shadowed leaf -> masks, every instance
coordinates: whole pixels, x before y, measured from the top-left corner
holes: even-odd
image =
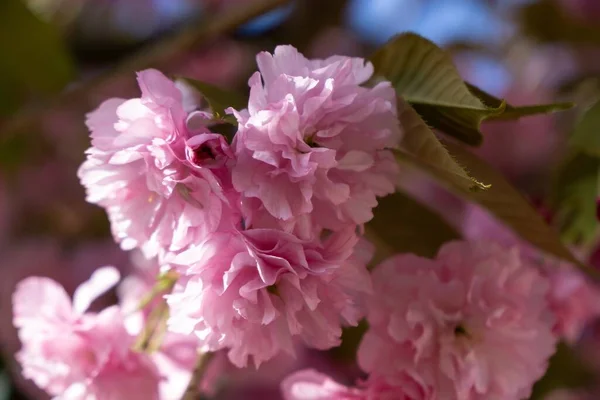
[[[559,343],[556,352],[550,360],[549,367],[544,376],[534,385],[532,394],[529,400],[537,400],[544,399],[546,395],[554,390],[561,388],[573,388],[582,387],[593,382],[594,376],[590,368],[583,363],[572,348],[563,343]]]
[[[375,216],[366,226],[366,236],[377,244],[377,253],[372,264],[375,265],[385,258],[397,253],[411,253],[430,258],[435,256],[439,248],[448,241],[460,239],[460,234],[453,228],[439,215],[435,212],[403,192],[397,192],[379,200],[379,204],[374,211]]]
[[[492,185],[488,190],[470,191],[466,181],[462,185],[455,179],[449,179],[447,172],[437,169],[426,167],[400,152],[397,153],[397,159],[403,164],[421,169],[428,173],[448,189],[470,201],[479,204],[516,233],[523,239],[548,253],[577,265],[586,273],[596,279],[600,278],[599,272],[583,264],[576,259],[561,241],[558,232],[548,225],[544,220],[518,191],[497,171],[478,157],[461,146],[451,142],[445,142],[446,147],[458,162],[470,171],[476,171],[476,177]]]
[[[218,87],[214,85],[189,78],[180,78],[200,92],[209,105],[210,108],[215,115],[215,117],[229,122],[236,123],[235,119],[225,113],[225,109],[232,107],[238,110],[246,108],[248,103],[246,98],[237,92]]]

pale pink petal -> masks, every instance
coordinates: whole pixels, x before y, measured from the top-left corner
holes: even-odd
[[[73,297],[73,307],[76,312],[81,314],[86,311],[93,301],[116,285],[120,279],[120,273],[115,267],[103,267],[96,270],[92,275],[89,280],[81,284],[76,290]]]

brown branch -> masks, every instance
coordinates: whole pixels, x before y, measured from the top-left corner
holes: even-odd
[[[209,352],[199,354],[192,376],[188,385],[181,399],[182,400],[199,400],[201,393],[199,388],[202,382],[202,379],[207,368],[214,354]]]
[[[76,101],[91,91],[107,82],[119,74],[130,73],[134,71],[158,65],[162,60],[171,60],[187,50],[215,38],[233,31],[239,26],[275,8],[288,4],[291,0],[262,0],[258,1],[250,1],[231,8],[206,20],[198,21],[192,26],[166,38],[140,51],[119,65],[95,77],[79,83],[57,95],[52,101],[39,103],[23,109],[0,126],[0,141],[5,140],[17,132],[35,126],[43,113],[50,109]]]

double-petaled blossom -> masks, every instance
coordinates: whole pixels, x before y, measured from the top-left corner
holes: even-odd
[[[370,291],[370,278],[365,267],[372,253],[366,244],[355,247],[358,240],[352,228],[332,234],[321,243],[303,241],[290,234],[275,229],[249,229],[244,231],[216,232],[196,247],[179,254],[172,262],[183,276],[168,299],[171,315],[168,325],[173,332],[198,335],[203,350],[212,351],[227,348],[230,360],[237,366],[245,366],[251,357],[257,366],[283,350],[293,355],[295,339],[302,339],[308,346],[324,349],[339,345],[342,323],[356,325],[363,314],[359,296]]]
[[[374,296],[369,303],[367,317],[370,328],[364,336],[358,352],[359,365],[373,377],[383,377],[390,385],[402,387],[409,399],[478,400],[519,400],[529,396],[533,383],[545,373],[548,359],[554,351],[557,338],[553,333],[554,317],[548,306],[547,297],[549,284],[536,268],[520,255],[518,249],[511,249],[485,242],[455,242],[444,245],[435,260],[431,260],[411,255],[400,255],[390,258],[373,271]]]
[[[118,306],[112,306],[99,313],[85,312],[94,299],[115,284],[119,278],[118,272],[109,266],[96,271],[89,280],[78,287],[72,302],[63,288],[55,282],[47,278],[30,277],[19,284],[13,298],[14,323],[17,328],[23,346],[17,357],[23,368],[23,375],[32,380],[41,388],[57,398],[89,400],[112,399],[130,399],[159,400],[159,374],[153,362],[147,355],[135,352],[131,348],[135,339],[125,328],[124,316]]]
[[[484,239],[496,242],[508,249],[513,247],[518,248],[521,255],[531,263],[537,266],[543,275],[547,277],[551,287],[548,292],[548,301],[556,317],[555,332],[568,342],[573,343],[578,340],[588,324],[600,316],[600,291],[597,286],[571,264],[556,259],[519,238],[507,228],[503,226],[480,208],[470,207],[467,211],[463,226],[466,237],[474,239]]]
[[[149,258],[164,251],[178,251],[202,240],[219,225],[227,203],[224,193],[230,179],[226,165],[233,156],[224,138],[210,132],[204,124],[196,124],[194,129],[188,127],[187,119],[209,119],[211,115],[191,110],[192,106],[185,105],[181,89],[157,70],[146,70],[137,74],[142,97],[128,100],[110,98],[88,116],[87,124],[91,132],[92,146],[86,151],[87,159],[77,173],[87,190],[87,200],[105,208],[110,219],[113,235],[124,249],[140,247]]]
[[[272,218],[285,229],[309,238],[321,229],[338,230],[348,224],[363,224],[373,217],[372,210],[377,204],[377,197],[394,192],[398,169],[390,149],[397,146],[401,137],[396,110],[396,94],[389,82],[381,82],[372,87],[363,86],[373,74],[373,66],[363,59],[336,56],[323,60],[308,60],[291,46],[278,46],[273,55],[263,52],[256,57],[259,69],[249,80],[250,96],[248,108],[234,113],[240,125],[233,144],[237,162],[232,172],[233,185],[251,205],[250,217],[258,221]]]

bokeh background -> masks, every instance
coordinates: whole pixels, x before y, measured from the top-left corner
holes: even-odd
[[[20,347],[11,323],[11,295],[17,282],[30,274],[54,277],[71,291],[101,265],[116,265],[126,274],[136,264],[113,243],[105,214],[100,208],[87,204],[75,173],[89,144],[84,115],[108,97],[133,97],[137,95],[133,71],[153,66],[173,76],[186,76],[243,91],[255,67],[254,56],[259,50],[272,50],[276,44],[291,43],[309,57],[325,57],[335,54],[365,57],[395,34],[414,30],[448,50],[465,79],[514,105],[575,100],[579,106],[565,113],[483,125],[485,143],[475,151],[498,168],[553,222],[556,212],[551,201],[567,155],[565,142],[583,111],[600,98],[600,0],[291,0],[0,0],[0,399],[45,399],[45,395],[20,378],[13,354]],[[303,351],[298,360],[275,360],[258,371],[234,371],[221,364],[218,374],[228,371],[223,398],[276,398],[277,384],[285,374],[301,367],[320,365],[320,370],[346,378],[356,373],[344,352],[319,353]],[[421,176],[405,174],[402,185],[459,228],[471,209]],[[587,377],[600,367],[600,334],[591,327],[583,351],[588,354]],[[578,247],[583,257],[600,265],[595,240],[587,240]],[[557,377],[549,386],[575,385],[582,376]],[[570,371],[581,370],[580,360],[564,360]],[[256,19],[245,17],[272,10]],[[102,301],[115,301],[109,296]]]

